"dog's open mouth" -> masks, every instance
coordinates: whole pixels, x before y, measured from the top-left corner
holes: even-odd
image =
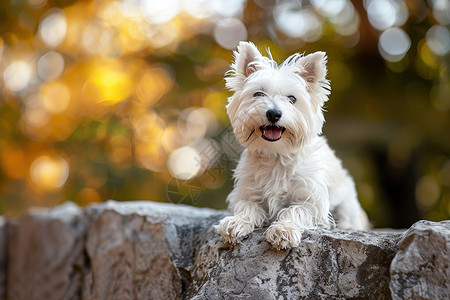
[[[272,142],[276,141],[280,139],[286,128],[273,125],[268,125],[270,126],[263,126],[259,127],[259,128],[262,133],[262,138],[268,141]]]

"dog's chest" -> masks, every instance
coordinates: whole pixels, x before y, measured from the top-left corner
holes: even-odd
[[[288,193],[295,171],[295,164],[284,160],[278,157],[279,158],[259,158],[256,162],[255,183],[261,192],[263,200],[277,201],[282,203]]]

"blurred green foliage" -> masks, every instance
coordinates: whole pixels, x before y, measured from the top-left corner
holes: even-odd
[[[126,200],[146,199],[220,208],[226,208],[225,198],[233,186],[230,172],[238,159],[240,148],[232,136],[225,110],[226,98],[223,77],[232,59],[232,51],[240,40],[252,40],[263,51],[269,48],[274,58],[280,61],[295,52],[327,51],[332,91],[326,114],[325,134],[355,179],[361,202],[376,226],[406,227],[419,218],[438,220],[450,218],[450,143],[449,132],[450,86],[448,72],[450,45],[450,3],[445,0],[422,1],[384,0],[349,1],[345,0],[276,1],[272,0],[233,1],[177,0],[156,1],[124,0],[85,1],[9,0],[0,2],[0,212],[10,216],[22,215],[29,206],[52,206],[71,199],[82,205],[109,199]]]

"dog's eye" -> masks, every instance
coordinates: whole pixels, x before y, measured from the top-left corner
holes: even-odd
[[[296,102],[296,98],[294,96],[290,95],[291,96],[288,96],[289,101],[293,104]]]
[[[265,95],[266,94],[260,91],[257,92],[255,92],[253,96],[256,97],[264,97]]]

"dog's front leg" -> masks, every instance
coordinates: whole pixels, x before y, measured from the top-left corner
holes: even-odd
[[[238,199],[239,193],[233,191],[230,195],[231,199],[229,199],[231,209],[234,214],[233,216],[229,216],[222,219],[218,226],[218,231],[221,235],[224,242],[235,245],[238,241],[254,231],[255,227],[260,227],[266,219],[266,211],[257,203],[255,201]]]
[[[333,221],[329,213],[329,205],[328,198],[324,197],[319,197],[314,200],[310,199],[290,206],[280,211],[277,218],[266,231],[266,237],[268,242],[272,244],[273,247],[279,250],[298,246],[301,240],[302,234],[305,229],[310,229],[319,227],[328,228]]]

